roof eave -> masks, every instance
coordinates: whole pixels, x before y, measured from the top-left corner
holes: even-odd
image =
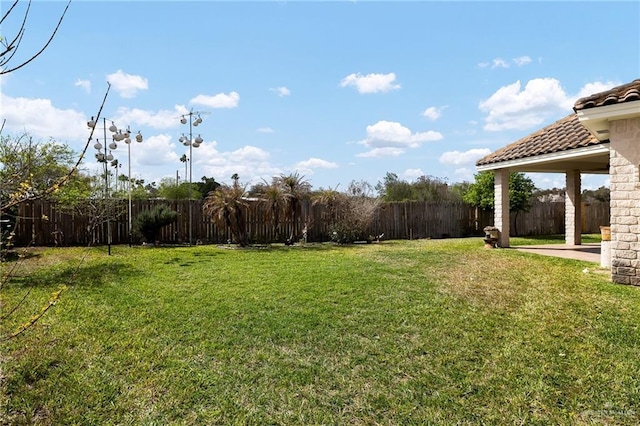
[[[593,136],[602,141],[609,139],[610,129],[610,121],[638,117],[640,117],[640,101],[633,101],[624,103],[607,105],[603,106],[584,109],[576,111],[578,119]]]
[[[476,168],[479,172],[510,168],[526,169],[526,166],[537,165],[535,164],[554,162],[594,156],[608,153],[610,148],[610,143],[601,143],[603,144],[594,145],[586,147],[551,153],[529,157],[481,165],[478,165]]]

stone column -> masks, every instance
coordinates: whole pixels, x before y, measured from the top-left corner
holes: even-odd
[[[581,178],[579,170],[571,170],[566,172],[566,186],[565,209],[565,243],[568,245],[581,245],[582,222],[581,207]]]
[[[611,200],[610,204],[611,228],[611,266],[612,280],[617,283],[640,285],[640,128],[640,118],[633,118],[614,121],[610,122],[610,180]]]
[[[509,235],[510,231],[509,198],[509,169],[499,169],[494,171],[495,175],[494,187],[495,191],[494,198],[494,226],[498,228],[501,233],[498,245],[505,248],[510,246]]]

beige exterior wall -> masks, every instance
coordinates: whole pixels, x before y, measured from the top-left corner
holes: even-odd
[[[617,283],[640,285],[640,122],[640,118],[633,118],[614,121],[610,122],[610,135],[611,149],[610,153],[611,227],[611,266],[612,280]]]

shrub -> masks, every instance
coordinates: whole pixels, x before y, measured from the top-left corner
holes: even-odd
[[[147,243],[155,243],[158,239],[159,232],[163,227],[168,225],[177,221],[178,213],[172,210],[166,205],[160,205],[150,210],[146,210],[140,213],[135,220],[134,229],[134,233],[139,236],[142,236]]]
[[[371,240],[373,238],[368,234],[368,229],[373,219],[375,213],[380,203],[380,199],[371,197],[342,194],[337,200],[337,213],[331,229],[330,238],[334,242],[342,244],[348,244],[357,241]]]

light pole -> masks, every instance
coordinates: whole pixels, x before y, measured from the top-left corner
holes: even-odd
[[[109,187],[107,162],[113,161],[113,156],[110,151],[117,149],[117,142],[124,142],[128,148],[128,228],[128,233],[129,245],[131,248],[132,240],[132,200],[131,177],[131,132],[128,126],[126,130],[118,129],[113,120],[108,128],[112,135],[112,142],[108,145],[109,153],[107,153],[106,135],[107,125],[106,126],[107,119],[103,117],[104,153],[101,152],[103,147],[99,140],[94,144],[94,148],[99,151],[95,155],[98,162],[104,163],[105,179],[105,198],[107,213],[108,253],[111,254],[111,241],[110,214],[108,196],[108,191]],[[144,139],[139,130],[135,136],[136,142],[141,143]],[[94,128],[96,123],[93,117],[87,124],[89,128]]]
[[[201,122],[202,124],[201,112],[191,110],[190,112],[181,116],[180,120],[181,124],[186,124],[187,120],[186,116],[188,116],[189,128],[188,138],[184,133],[179,139],[180,142],[189,147],[189,158],[187,159],[189,166],[189,202],[188,200],[189,218],[188,224],[189,230],[189,245],[192,245],[193,240],[192,237],[192,172],[193,160],[192,162],[193,148],[199,147],[203,140],[199,134],[194,140],[193,135],[193,126],[197,127]],[[194,120],[193,118],[194,114],[198,117]]]

